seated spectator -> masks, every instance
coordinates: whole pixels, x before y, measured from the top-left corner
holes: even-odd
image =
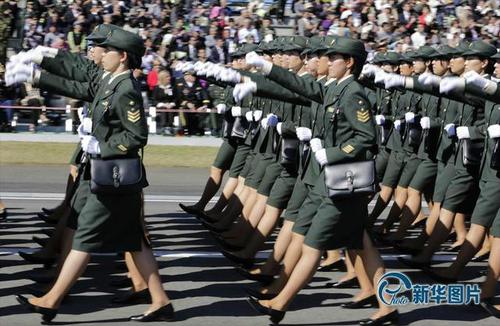
[[[75,23],[73,27],[73,30],[68,33],[67,37],[67,41],[69,48],[70,52],[77,53],[81,53],[85,51],[86,47],[86,37],[83,32],[83,27],[81,23]]]
[[[253,27],[251,18],[245,18],[243,22],[243,26],[238,32],[238,39],[240,44],[247,43],[248,39],[246,38],[249,36],[253,37],[253,42],[251,43],[258,43],[259,41],[259,36],[257,30]]]
[[[184,74],[184,78],[176,84],[177,92],[177,102],[180,110],[204,110],[209,102],[206,90],[202,88],[196,77],[189,71]],[[180,125],[188,131],[189,135],[204,135],[204,129],[201,124],[201,120],[198,114],[191,113],[187,114],[180,112],[179,115]]]
[[[152,94],[152,104],[156,106],[157,109],[172,109],[176,108],[176,100],[177,96],[176,91],[172,84],[172,79],[169,71],[165,70],[160,70],[158,74],[158,84],[154,88]],[[173,127],[174,127],[173,123],[175,114],[172,112],[158,112],[157,116],[159,119],[159,129],[163,131],[164,134],[170,135],[174,135]]]
[[[22,106],[35,107],[40,107],[44,105],[44,98],[40,94],[40,90],[34,87],[29,83],[23,83],[21,86],[20,96],[22,98],[20,102]],[[36,109],[31,109],[29,110],[31,117],[31,122],[29,125],[29,132],[36,132],[36,128],[38,125],[38,121],[40,117],[40,110]],[[44,121],[47,119],[42,117]]]
[[[210,54],[208,60],[215,63],[225,64],[229,61],[227,61],[228,57],[228,50],[224,43],[224,40],[221,38],[216,38],[215,40],[215,44],[214,46],[210,48]]]

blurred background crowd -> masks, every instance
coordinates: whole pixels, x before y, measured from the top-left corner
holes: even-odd
[[[0,77],[3,73],[9,47],[14,52],[44,45],[85,55],[89,45],[86,38],[97,24],[112,23],[139,34],[145,41],[147,49],[142,61],[142,69],[134,72],[141,84],[146,107],[155,106],[159,108],[201,110],[214,107],[214,99],[206,82],[190,74],[183,75],[171,68],[179,60],[204,61],[227,64],[231,61],[231,55],[242,43],[257,43],[271,40],[278,35],[336,35],[363,39],[371,58],[376,51],[393,50],[403,52],[425,45],[449,44],[454,47],[461,40],[484,40],[498,46],[500,30],[500,0],[290,0],[271,1],[265,0],[243,1],[135,0],[28,0],[12,1],[0,0]],[[28,84],[7,88],[1,83],[0,88],[0,105],[13,105],[63,107],[67,104],[77,107],[84,104],[31,88]],[[181,123],[176,115],[158,114],[159,132],[166,134],[207,134],[218,135],[220,122],[214,114],[190,114],[187,131],[178,127]],[[48,110],[40,115],[38,110],[29,110],[27,116],[30,130],[35,131],[38,124],[60,123],[61,112]],[[22,111],[0,109],[1,131],[10,131],[13,119],[27,114]]]

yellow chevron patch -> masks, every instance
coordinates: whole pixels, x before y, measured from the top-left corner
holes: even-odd
[[[342,148],[341,150],[346,153],[349,154],[354,151],[355,148],[351,145],[350,144],[343,147]]]
[[[357,120],[364,123],[370,120],[370,115],[369,111],[367,111],[363,109],[356,111],[357,119]]]
[[[118,149],[124,152],[128,152],[126,151],[128,150],[124,145],[120,144],[117,146]]]
[[[129,110],[128,112],[127,110],[127,117],[129,121],[133,123],[137,122],[140,118],[140,111],[136,111],[134,112]]]

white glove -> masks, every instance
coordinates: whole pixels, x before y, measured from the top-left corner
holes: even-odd
[[[213,76],[216,80],[220,81],[222,76],[225,72],[226,68],[221,67],[221,68],[217,70]]]
[[[218,74],[218,72],[222,69],[224,69],[219,65],[212,65],[211,67],[210,65],[208,69],[207,67],[206,76],[208,77],[212,77]]]
[[[363,67],[361,74],[368,77],[373,77],[377,71],[378,70],[380,70],[380,68],[372,64],[365,64]]]
[[[252,111],[248,111],[245,115],[245,117],[248,122],[252,122],[253,120],[253,113]]]
[[[237,71],[230,69],[225,69],[225,71],[221,73],[220,78],[220,80],[225,82],[240,83],[241,81],[241,76]]]
[[[461,127],[456,128],[456,132],[458,139],[470,139],[470,137],[469,128],[464,126],[459,126]]]
[[[92,133],[92,119],[88,117],[85,117],[82,122],[83,127],[83,131],[87,133],[88,134]]]
[[[327,158],[326,150],[324,148],[314,152],[314,153],[316,160],[321,166],[323,166],[328,163]]]
[[[466,73],[462,76],[464,77],[467,84],[469,84],[477,86],[484,90],[487,94],[493,95],[496,92],[498,85],[497,83],[491,80],[485,78],[480,75],[476,72],[472,70],[471,70]]]
[[[401,126],[401,120],[397,119],[399,120],[395,120],[394,123],[394,128],[398,131],[400,130]]]
[[[6,71],[5,77],[6,85],[7,87],[13,84],[26,82],[33,83],[33,78],[35,71],[33,64],[26,64],[18,63],[10,67],[12,68]]]
[[[384,83],[385,81],[385,79],[388,74],[382,70],[378,71],[376,71],[375,76],[374,82],[377,83]]]
[[[263,113],[262,110],[255,110],[253,113],[253,117],[255,121],[260,121],[262,117]]]
[[[279,121],[278,120],[278,116],[274,114],[271,113],[267,115],[267,125],[271,127],[276,127]]]
[[[255,82],[251,81],[247,82],[236,84],[233,90],[233,96],[236,102],[238,102],[249,95],[256,92],[257,90],[257,85]]]
[[[375,118],[376,124],[380,126],[384,125],[385,121],[385,119],[384,115],[376,115]]]
[[[256,53],[256,52],[252,51],[252,52],[246,54],[245,58],[246,64],[254,66],[261,69],[261,71],[265,74],[263,75],[268,75],[270,72],[272,68],[272,63],[267,61],[261,56]]]
[[[405,121],[409,123],[413,123],[415,119],[415,114],[412,112],[406,112],[405,115]]]
[[[196,72],[200,71],[202,68],[204,64],[202,62],[198,61],[193,64],[193,68],[192,69]]]
[[[87,134],[84,130],[84,126],[82,122],[78,127],[77,130],[78,135],[81,140],[83,137],[87,135]]]
[[[423,84],[426,85],[433,86],[437,86],[440,84],[441,78],[441,77],[434,75],[431,73],[423,73],[418,77],[418,81]]]
[[[263,118],[260,122],[261,126],[264,130],[266,130],[268,126],[267,123],[267,118]]]
[[[282,135],[282,129],[281,131],[282,127],[282,122],[280,122],[276,125],[276,129],[279,135]]]
[[[83,151],[89,154],[100,154],[100,150],[99,143],[95,137],[93,136],[86,135],[81,138],[81,147]]]
[[[449,136],[451,137],[456,135],[456,131],[455,124],[449,123],[451,124],[447,124],[444,128],[448,135]]]
[[[305,142],[311,140],[312,136],[312,130],[306,127],[297,127],[296,130],[297,137],[300,141]]]
[[[241,116],[241,107],[237,106],[233,106],[231,109],[231,113],[233,117],[237,117]]]
[[[430,129],[430,118],[428,117],[422,117],[420,121],[420,126],[421,124],[422,129]]]
[[[384,79],[384,83],[386,88],[399,87],[404,87],[405,83],[405,77],[397,74],[386,74]]]
[[[462,91],[464,90],[465,86],[465,79],[458,77],[448,77],[442,79],[439,85],[439,89],[440,93],[445,94],[446,94],[453,90]]]
[[[310,140],[310,146],[313,153],[314,153],[322,149],[323,147],[321,140],[322,139],[316,138],[314,138]]]
[[[216,105],[217,112],[218,114],[222,114],[226,112],[226,105],[223,103],[221,103]]]
[[[489,137],[493,139],[496,138],[500,138],[500,124],[493,124],[495,125],[490,125],[487,129]]]

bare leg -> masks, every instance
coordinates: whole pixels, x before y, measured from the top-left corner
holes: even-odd
[[[358,254],[358,250],[347,250],[349,255],[350,259],[355,262],[354,265],[355,273],[359,283],[360,287],[360,292],[357,293],[353,299],[353,301],[359,301],[368,297],[374,294],[373,279],[369,277],[365,269],[363,260]]]
[[[327,257],[321,261],[320,266],[325,266],[336,262],[342,258],[341,255],[340,250],[336,249],[337,250],[329,250],[325,253],[327,253]]]
[[[136,292],[143,290],[148,287],[147,283],[146,282],[139,271],[130,252],[126,252],[125,255],[125,262],[128,270],[128,274],[132,281],[133,285],[133,291]]]
[[[493,238],[490,236],[486,236],[485,238],[482,246],[478,253],[476,253],[475,257],[478,257],[486,254],[490,252],[491,244],[490,238]]]
[[[485,281],[481,287],[481,298],[493,298],[495,295],[495,291],[498,280],[500,277],[500,238],[494,236],[491,241],[492,247],[488,262],[488,273]],[[500,309],[500,305],[494,306],[498,309]]]
[[[457,213],[453,224],[453,228],[455,229],[456,235],[456,240],[452,245],[452,247],[461,246],[464,241],[466,237],[467,233],[467,230],[465,224],[465,220],[466,216],[465,214]]]
[[[265,301],[258,301],[264,306],[270,307],[274,309],[283,311],[287,310],[289,305],[298,293],[311,279],[315,273],[320,261],[322,251],[308,246],[304,244],[302,247],[302,254],[294,269],[288,281],[278,295],[271,300]]]
[[[47,294],[42,297],[29,299],[30,303],[39,306],[47,308],[58,309],[64,297],[76,281],[84,272],[90,258],[90,253],[75,250],[71,250],[65,261],[60,274],[54,285]]]
[[[134,262],[138,269],[144,280],[146,280],[147,284],[152,300],[152,304],[145,313],[146,314],[156,310],[168,304],[170,301],[163,288],[156,261],[153,255],[152,250],[143,243],[141,252],[131,252]]]
[[[354,278],[356,278],[356,273],[353,262],[354,261],[356,257],[354,257],[355,253],[351,250],[346,250],[345,252],[345,256],[346,274],[340,278],[338,282],[343,282],[348,281]]]
[[[252,211],[254,205],[257,199],[258,194],[257,193],[257,189],[252,188],[248,186],[248,196],[242,211],[242,216],[247,220],[248,220]]]

